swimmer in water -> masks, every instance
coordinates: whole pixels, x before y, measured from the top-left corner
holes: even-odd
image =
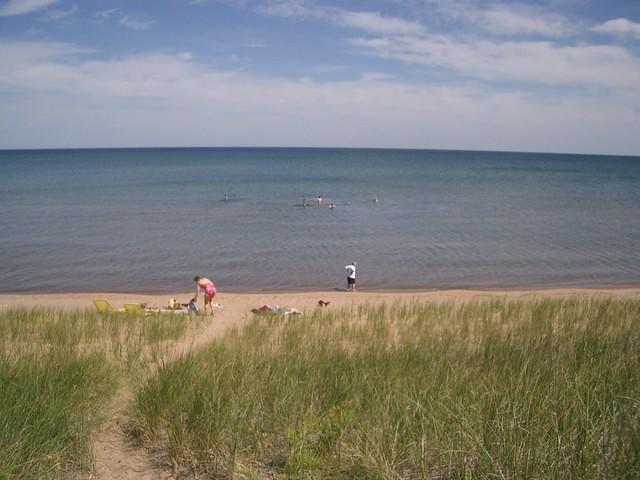
[[[306,207],[310,207],[309,206],[308,202],[306,198],[303,198],[302,206],[306,208]]]
[[[230,199],[229,195],[227,194],[225,194],[224,197],[224,201],[229,201]]]
[[[376,203],[380,202],[379,201],[379,200],[377,196],[373,198],[373,202]]]
[[[322,200],[323,200],[321,195],[318,195],[316,198],[316,203],[317,205],[321,205],[322,204]]]
[[[329,207],[330,209],[334,209],[336,208],[336,204],[332,202],[333,203],[330,203]]]

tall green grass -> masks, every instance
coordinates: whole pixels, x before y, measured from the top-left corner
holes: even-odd
[[[90,468],[92,459],[91,432],[102,418],[101,412],[120,382],[145,373],[147,366],[161,358],[168,348],[165,341],[180,338],[195,321],[184,317],[163,316],[147,318],[132,317],[120,314],[102,315],[89,311],[69,311],[36,308],[0,311],[0,479],[66,479]]]
[[[256,317],[245,329],[232,331],[202,351],[188,355],[160,369],[138,392],[132,420],[138,436],[157,448],[165,449],[174,462],[218,479],[240,472],[248,478],[349,478],[395,479],[430,478],[640,478],[640,300],[572,298],[563,300],[497,301],[437,304],[409,303],[327,312],[323,310],[300,317]]]
[[[87,469],[90,465],[91,455],[90,430],[98,417],[99,410],[114,389],[116,382],[115,372],[105,361],[104,355],[98,354],[74,356],[61,352],[52,352],[39,357],[28,356],[15,360],[0,356],[0,479],[19,478],[39,479],[54,478],[70,478],[74,472]]]

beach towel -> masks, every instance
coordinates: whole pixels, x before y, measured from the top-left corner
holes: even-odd
[[[302,313],[294,308],[282,307],[278,305],[270,305],[266,304],[256,308],[251,309],[251,312],[258,315],[263,314],[268,314],[285,315],[283,316],[292,315],[298,315]]]

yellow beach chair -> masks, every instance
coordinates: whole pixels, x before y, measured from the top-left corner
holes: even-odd
[[[106,313],[123,312],[126,310],[123,308],[114,308],[107,299],[93,299],[93,303],[96,309],[100,313]]]
[[[130,315],[139,316],[146,316],[153,315],[159,313],[159,309],[147,308],[143,309],[140,305],[132,303],[126,303],[123,305],[126,313]]]

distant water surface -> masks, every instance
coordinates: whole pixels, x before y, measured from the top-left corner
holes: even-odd
[[[137,149],[0,151],[0,291],[120,291],[163,292],[191,290],[195,274],[211,276],[223,291],[344,288],[344,265],[357,259],[361,288],[534,287],[640,284],[640,157],[629,157],[415,150],[233,148],[229,149]],[[315,196],[322,195],[323,205],[315,206]],[[312,207],[300,207],[306,197]]]

